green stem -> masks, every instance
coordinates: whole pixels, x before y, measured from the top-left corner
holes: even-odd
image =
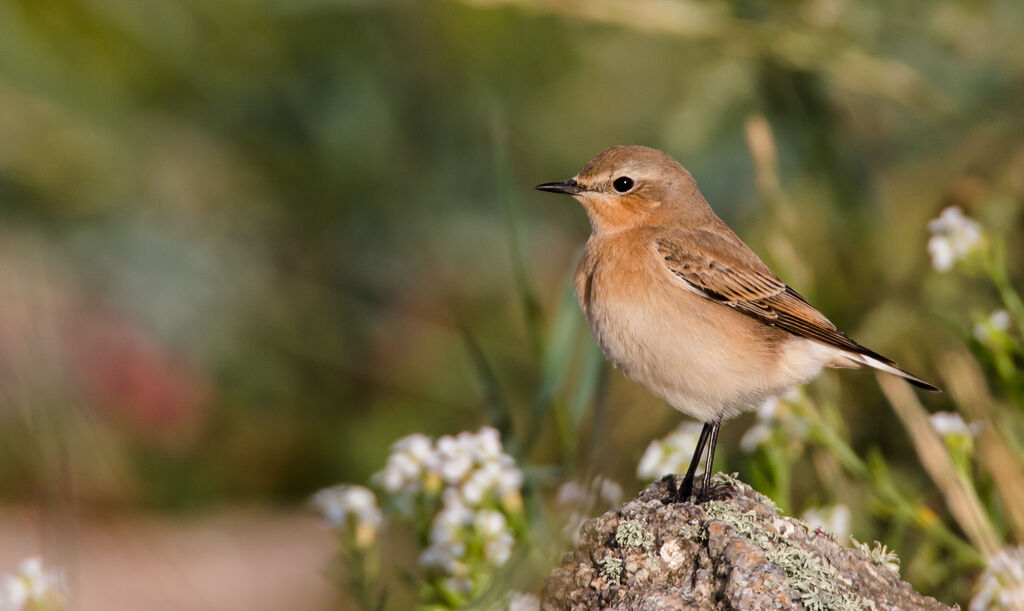
[[[1004,240],[996,238],[993,242],[990,256],[986,258],[986,271],[999,293],[1003,303],[1013,319],[1021,334],[1024,334],[1024,302],[1011,284],[1006,267],[1006,248]]]
[[[938,517],[929,517],[919,509],[923,506],[913,502],[900,493],[890,478],[883,459],[876,454],[872,457],[870,470],[874,487],[883,499],[885,509],[912,523],[918,525],[921,529],[940,540],[962,560],[976,566],[982,566],[984,561],[980,553],[961,538],[945,526]]]
[[[785,510],[792,509],[790,494],[791,480],[791,462],[788,458],[786,444],[782,443],[772,443],[768,445],[766,454],[770,465],[772,476],[774,491],[773,499],[777,505]]]

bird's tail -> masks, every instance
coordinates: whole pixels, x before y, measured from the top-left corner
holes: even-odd
[[[935,392],[941,392],[941,389],[925,381],[910,373],[895,366],[895,363],[881,356],[874,353],[869,354],[850,352],[844,352],[843,356],[854,363],[858,366],[868,367],[894,375],[902,378],[913,385],[928,391]]]

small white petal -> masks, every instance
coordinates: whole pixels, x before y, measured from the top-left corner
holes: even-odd
[[[483,510],[478,512],[474,521],[476,530],[485,538],[495,538],[502,534],[505,530],[507,525],[507,521],[505,517],[501,512],[493,510]]]
[[[963,259],[982,243],[984,233],[982,226],[976,221],[964,215],[960,208],[955,206],[944,209],[939,217],[929,222],[928,227],[932,235],[928,243],[928,251],[932,259],[933,266],[937,271],[944,272],[952,268],[956,262]]]
[[[496,429],[489,427],[483,427],[477,435],[477,451],[480,458],[483,459],[495,458],[499,456],[503,453],[503,447],[501,442],[500,435]]]
[[[473,506],[479,505],[483,500],[490,488],[490,484],[484,476],[483,478],[481,472],[476,472],[461,485],[460,492],[466,504]]]
[[[927,248],[932,260],[933,268],[940,272],[945,272],[950,270],[954,265],[956,258],[952,245],[946,237],[940,236],[934,236],[928,240]]]
[[[944,411],[934,413],[930,415],[929,419],[934,429],[942,436],[953,435],[960,435],[971,436],[972,433],[970,428],[963,419],[961,415],[953,412]]]
[[[1008,330],[1011,322],[1010,314],[1005,310],[997,310],[990,315],[989,320],[990,324],[997,329],[1004,331]]]

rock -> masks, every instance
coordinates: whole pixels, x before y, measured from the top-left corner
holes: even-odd
[[[580,547],[564,556],[562,563],[546,580],[541,595],[541,608],[550,611],[567,609],[670,610],[693,609],[792,610],[912,609],[945,610],[951,607],[918,593],[898,577],[898,566],[884,549],[865,551],[843,547],[833,537],[797,519],[780,515],[772,501],[731,476],[715,475],[709,501],[703,504],[665,502],[669,491],[665,482],[656,482],[619,509],[587,521],[581,528]]]

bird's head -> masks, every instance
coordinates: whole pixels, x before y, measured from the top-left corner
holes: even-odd
[[[574,177],[565,181],[546,183],[535,186],[540,190],[569,194],[582,203],[589,217],[595,233],[607,233],[637,226],[666,215],[703,216],[705,209],[710,212],[690,173],[670,156],[658,150],[642,146],[613,146],[597,155]]]

